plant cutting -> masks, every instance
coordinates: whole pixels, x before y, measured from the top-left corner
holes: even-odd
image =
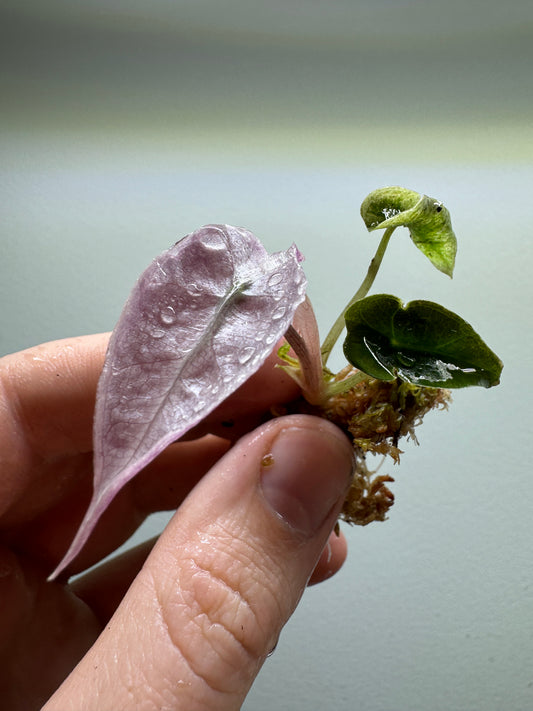
[[[270,417],[299,412],[315,414],[333,421],[351,437],[357,462],[356,474],[340,516],[347,522],[362,525],[385,518],[395,498],[387,485],[394,479],[372,471],[368,465],[368,454],[389,455],[396,463],[400,457],[399,441],[406,436],[415,439],[415,429],[430,409],[448,406],[449,389],[476,385],[490,387],[498,384],[503,364],[465,320],[440,305],[423,300],[404,304],[398,297],[386,294],[369,295],[392,235],[398,227],[406,227],[412,241],[438,270],[452,277],[457,245],[448,211],[440,201],[403,188],[391,187],[373,191],[362,203],[361,214],[368,231],[384,230],[365,278],[322,342],[311,304],[307,297],[302,255],[295,245],[270,255],[250,231],[226,225],[208,225],[188,235],[155,259],[137,280],[112,334],[98,387],[94,423],[94,496],[71,546],[51,577],[56,577],[79,553],[106,507],[121,488],[171,443],[184,436],[261,367],[274,348],[278,348],[279,366],[297,382],[301,395],[294,401],[264,413]],[[328,368],[329,354],[346,329],[343,350],[348,363],[336,374]]]

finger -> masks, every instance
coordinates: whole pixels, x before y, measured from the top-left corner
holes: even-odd
[[[109,621],[158,539],[151,538],[78,578],[70,586],[71,590],[90,607],[103,626]],[[330,578],[340,569],[346,559],[347,551],[347,544],[345,536],[341,533],[332,533],[309,580],[308,585],[314,585]]]
[[[293,612],[320,557],[339,512],[349,483],[353,460],[350,445],[342,433],[330,423],[304,415],[276,419],[240,440],[196,487],[165,530],[125,598],[93,648],[44,709],[48,710],[69,708],[90,709],[96,697],[101,708],[160,706],[170,709],[238,709],[264,659],[276,643],[280,630]]]
[[[100,518],[90,539],[68,570],[69,575],[78,573],[94,565],[124,544],[150,514],[157,511],[176,509],[198,481],[229,448],[229,442],[209,435],[197,441],[176,443],[168,448],[134,479],[120,491]],[[45,512],[14,528],[16,537],[14,541],[19,552],[32,559],[41,561],[42,566],[52,570],[65,552],[65,548],[73,538],[89,502],[91,494],[90,477],[86,475],[84,484],[62,501],[60,505],[49,507]]]
[[[3,358],[0,364],[0,451],[10,455],[2,460],[3,494],[0,508],[3,531],[16,529],[18,550],[53,568],[77,529],[90,499],[92,475],[92,424],[96,389],[110,334],[98,334],[47,343]],[[177,455],[175,447],[170,447],[117,496],[73,570],[78,572],[97,562],[121,545],[140,525],[149,512],[176,508],[195,483],[227,449],[227,443],[212,441],[188,456],[185,442]],[[276,358],[274,353],[264,366],[223,405],[214,421],[222,420],[226,424],[229,417],[241,422],[234,430],[248,431],[261,419],[248,414],[266,409],[269,403],[293,396],[295,384],[275,366]]]
[[[98,334],[46,343],[0,359],[0,452],[5,453],[2,462],[3,491],[0,516],[7,516],[16,504],[15,517],[20,523],[26,513],[44,510],[69,493],[78,480],[80,472],[86,475],[91,463],[92,427],[97,384],[103,365],[109,334]],[[261,369],[222,404],[194,436],[199,437],[211,431],[236,439],[230,431],[242,432],[251,430],[271,405],[292,399],[298,391],[295,383],[275,365],[279,361],[274,350]]]
[[[141,569],[157,540],[156,536],[130,549],[124,553],[107,562],[103,563],[93,570],[78,578],[68,585],[71,591],[89,606],[103,627],[107,623],[116,610],[134,579]]]
[[[21,430],[16,436],[24,442],[25,447],[41,457],[56,456],[70,452],[74,454],[90,450],[92,445],[92,424],[97,383],[100,376],[110,333],[103,333],[49,342],[2,358],[0,372],[1,384],[5,394],[3,404],[5,408],[11,407],[10,418]],[[270,406],[295,396],[298,391],[296,384],[281,369],[273,367],[279,362],[276,346],[261,369],[245,383],[221,406],[213,420],[236,417],[263,411]],[[0,443],[4,452],[8,435],[14,436],[14,431],[3,427],[0,433]]]
[[[230,447],[227,441],[208,435],[200,440],[192,442],[178,442],[168,448],[122,490],[116,496],[99,520],[91,537],[83,549],[69,568],[69,574],[78,573],[97,563],[110,554],[126,541],[144,521],[149,514],[159,511],[176,509],[191,490]],[[75,526],[66,540],[71,540],[78,526]],[[56,564],[64,552],[64,544],[60,556],[55,560]]]
[[[92,423],[97,381],[101,370],[108,339],[108,333],[47,343],[0,359],[0,451],[2,455],[2,505],[0,515],[6,515],[14,505],[21,506],[21,496],[27,496],[25,503],[28,510],[40,510],[69,490],[72,479],[77,480],[78,472],[85,469],[80,459],[87,457],[92,448]],[[71,466],[61,466],[65,457],[71,458]]]
[[[61,586],[46,584],[43,570],[23,557],[19,557],[0,543],[0,668],[1,708],[6,710],[39,709],[100,634],[101,627],[83,602],[78,600]]]
[[[26,445],[42,456],[57,455],[71,451],[75,453],[91,449],[91,433],[96,387],[100,375],[109,338],[108,332],[87,336],[65,339],[39,345],[18,353],[6,356],[0,360],[2,383],[6,394],[7,404],[12,404],[17,424],[21,426]]]

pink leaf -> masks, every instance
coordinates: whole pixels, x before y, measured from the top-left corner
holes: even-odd
[[[94,493],[85,517],[67,553],[49,579],[56,577],[79,553],[103,512],[120,489],[165,448],[197,424],[256,371],[261,366],[289,326],[297,307],[305,297],[306,279],[300,264],[302,257],[294,245],[286,251],[269,255],[250,231],[226,225],[209,225],[190,234],[154,260],[135,285],[112,335],[98,387],[94,426]]]

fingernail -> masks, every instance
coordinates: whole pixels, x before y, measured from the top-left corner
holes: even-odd
[[[347,439],[328,425],[323,427],[293,427],[282,430],[274,441],[270,451],[263,459],[262,486],[265,498],[274,511],[293,528],[307,535],[311,535],[319,530],[334,507],[339,506],[345,495],[352,476],[354,465],[353,451]]]

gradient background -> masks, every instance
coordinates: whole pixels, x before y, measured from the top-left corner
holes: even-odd
[[[527,367],[532,365],[531,304],[533,157],[533,4],[528,0],[424,0],[240,1],[3,0],[0,8],[2,125],[1,162],[0,353],[8,353],[46,340],[111,329],[138,274],[158,252],[203,223],[226,222],[249,227],[274,251],[295,241],[305,255],[310,294],[324,333],[363,276],[377,242],[358,217],[358,205],[372,188],[399,183],[445,201],[460,242],[454,282],[435,271],[401,231],[395,238],[374,290],[439,301],[469,320],[506,363],[500,388],[457,392],[450,413],[430,415],[418,434],[422,447],[407,446],[400,470],[385,464],[395,477],[396,504],[387,523],[347,530],[351,557],[333,581],[308,591],[243,707],[248,711],[328,709],[378,711],[524,711],[533,708],[533,534],[530,478],[531,422]],[[151,517],[139,536],[159,530],[169,516]]]

